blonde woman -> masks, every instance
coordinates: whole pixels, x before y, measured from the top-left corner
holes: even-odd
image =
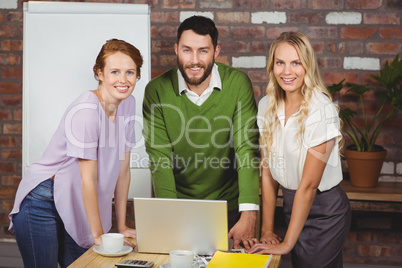
[[[347,196],[339,185],[342,175],[339,151],[342,140],[338,111],[332,101],[331,97],[322,80],[312,46],[308,38],[300,32],[283,32],[271,45],[267,69],[269,77],[267,96],[262,99],[259,104],[258,119],[262,160],[262,198],[263,212],[262,235],[260,241],[250,249],[248,253],[286,254],[291,252],[293,267],[342,267],[342,249],[350,229],[350,206]],[[279,185],[282,186],[284,201],[283,207],[288,229],[283,240],[274,233],[274,212]]]

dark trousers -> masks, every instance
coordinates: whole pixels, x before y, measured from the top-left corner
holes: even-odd
[[[342,249],[345,243],[350,229],[351,221],[351,214],[349,201],[343,189],[339,185],[329,190],[322,192],[318,191],[313,202],[310,212],[303,229],[296,244],[291,253],[292,262],[293,268],[338,268],[343,267],[342,260]],[[295,193],[296,191],[282,188],[284,200],[283,206],[286,222],[289,225]]]

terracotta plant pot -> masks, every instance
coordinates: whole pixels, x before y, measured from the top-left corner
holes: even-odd
[[[345,157],[347,161],[350,177],[351,184],[356,187],[365,187],[367,188],[372,187],[376,187],[384,160],[386,156],[386,150],[371,152],[362,152],[346,149],[345,150]]]

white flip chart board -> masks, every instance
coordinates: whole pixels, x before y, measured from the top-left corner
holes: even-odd
[[[24,2],[23,56],[23,173],[31,163],[39,160],[58,125],[63,114],[68,105],[84,91],[96,89],[99,83],[94,79],[92,70],[96,57],[104,43],[108,40],[114,38],[125,40],[138,48],[143,56],[144,62],[141,71],[141,80],[137,83],[133,94],[136,99],[136,145],[131,154],[131,168],[143,168],[147,167],[148,162],[142,135],[142,104],[145,86],[150,79],[150,9],[148,5],[68,2]]]

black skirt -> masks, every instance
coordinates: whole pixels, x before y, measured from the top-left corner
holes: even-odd
[[[310,212],[303,229],[297,242],[291,253],[292,262],[293,268],[333,268],[343,267],[342,260],[342,249],[345,243],[350,229],[351,219],[351,214],[349,200],[342,188],[339,185],[329,190],[322,192],[318,191],[313,202]],[[284,200],[283,208],[287,225],[289,225],[292,210],[293,202],[296,191],[282,188]]]

